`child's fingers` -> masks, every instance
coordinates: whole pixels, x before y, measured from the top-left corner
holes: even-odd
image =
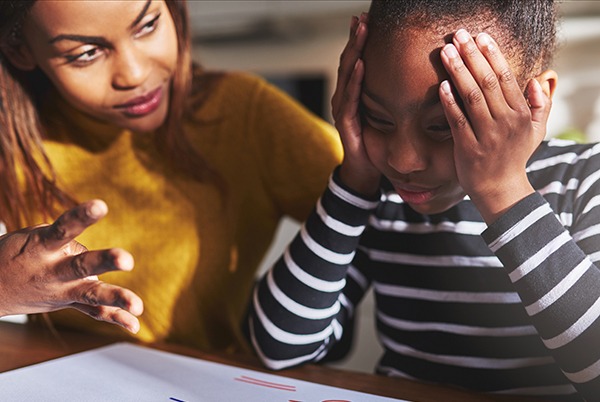
[[[545,129],[551,108],[551,102],[550,100],[543,91],[541,86],[537,80],[532,79],[528,82],[526,90],[531,112],[531,118],[538,132],[545,133]]]
[[[452,40],[459,52],[461,59],[466,66],[469,72],[473,77],[481,92],[477,91],[470,86],[467,93],[472,99],[478,100],[482,93],[490,113],[494,117],[502,116],[507,109],[507,103],[503,90],[512,88],[512,84],[517,85],[513,82],[511,71],[507,64],[502,65],[503,57],[498,52],[494,52],[495,47],[489,45],[485,47],[486,51],[494,56],[495,65],[491,65],[471,36],[465,29],[459,29]],[[490,37],[479,35],[479,42],[485,42]],[[500,80],[504,81],[504,85],[500,85]],[[467,76],[466,71],[461,76]],[[466,103],[472,103],[467,98]],[[455,85],[459,86],[459,83],[455,81]],[[499,75],[503,76],[499,80]],[[498,56],[502,60],[498,60]]]
[[[487,33],[479,33],[476,38],[477,45],[493,70],[501,89],[505,101],[511,109],[518,110],[525,106],[525,103],[522,91],[510,66],[494,41]]]
[[[449,126],[451,130],[455,147],[463,149],[468,149],[473,148],[473,143],[478,141],[477,140],[467,117],[457,103],[448,80],[445,80],[440,84],[439,91],[440,100]]]
[[[359,150],[362,144],[361,133],[362,133],[359,115],[360,96],[364,71],[363,61],[359,58],[356,62],[349,80],[343,91],[343,101],[340,106],[338,115],[335,120],[335,126],[340,134],[344,147],[345,151],[348,155],[353,154]]]
[[[346,100],[345,104],[347,108],[346,113],[353,117],[357,116],[360,102],[360,97],[362,86],[362,82],[364,74],[364,65],[361,59],[357,59],[355,63],[350,79],[346,88]]]
[[[359,18],[356,16],[352,16],[351,21],[348,40],[346,47],[352,38],[355,34],[356,29],[359,23]]]
[[[460,98],[462,99],[465,110],[472,122],[489,121],[491,117],[491,113],[482,90],[470,71],[464,63],[456,47],[452,44],[448,44],[443,47],[441,54],[443,62]]]
[[[339,110],[343,103],[344,92],[353,72],[356,61],[360,58],[367,35],[367,29],[362,17],[362,15],[360,20],[356,19],[356,28],[351,36],[340,57],[340,61],[339,65],[336,85],[336,89],[332,98],[332,112],[334,117],[338,115]]]

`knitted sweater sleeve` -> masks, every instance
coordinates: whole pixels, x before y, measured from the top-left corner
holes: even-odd
[[[565,228],[543,197],[538,193],[534,193],[517,204],[486,230],[482,235],[490,248],[502,262],[543,342],[555,359],[566,376],[587,400],[598,400],[600,393],[600,271],[594,262],[600,248],[597,235],[600,224],[600,208],[594,207],[596,203],[592,195],[583,195],[588,201],[581,217],[575,219],[570,231]],[[588,194],[598,193],[592,190]]]
[[[256,351],[266,366],[273,369],[280,369],[311,361],[320,361],[342,336],[347,326],[352,325],[352,307],[360,300],[365,289],[358,272],[351,264],[371,211],[377,204],[376,200],[363,199],[342,186],[337,178],[337,170],[331,177],[327,188],[308,219],[281,258],[256,286],[251,303],[247,330]]]

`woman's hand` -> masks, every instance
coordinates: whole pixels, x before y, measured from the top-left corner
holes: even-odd
[[[376,193],[379,187],[379,180],[380,174],[371,163],[368,157],[363,143],[361,119],[359,110],[361,89],[364,72],[364,67],[361,55],[367,36],[367,14],[363,13],[360,17],[353,17],[351,26],[349,39],[341,55],[336,87],[331,103],[333,117],[344,147],[344,158],[340,170],[340,175],[342,182],[354,190],[365,195],[372,195]]]
[[[485,33],[479,34],[475,40],[464,30],[458,30],[451,44],[446,44],[441,53],[442,60],[453,84],[454,91],[460,97],[465,114],[454,96],[453,91],[448,81],[441,83],[439,94],[453,135],[456,170],[460,184],[473,201],[488,224],[492,222],[513,205],[534,191],[526,175],[526,163],[544,138],[551,103],[536,80],[530,80],[526,87],[526,99],[508,63],[491,37]]]
[[[89,251],[74,239],[89,226],[105,216],[108,210],[106,204],[99,200],[93,200],[82,204],[64,213],[51,225],[37,226],[6,234],[0,237],[0,316],[17,314],[49,312],[69,307],[74,308],[98,320],[115,323],[134,333],[139,330],[139,322],[137,318],[143,311],[143,302],[136,294],[129,290],[99,281],[96,275],[111,271],[131,271],[134,264],[132,255],[124,250],[116,248],[98,251]]]

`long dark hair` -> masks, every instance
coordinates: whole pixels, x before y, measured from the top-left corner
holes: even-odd
[[[55,173],[42,145],[44,131],[38,113],[39,98],[45,92],[42,88],[51,84],[40,71],[24,72],[12,66],[3,53],[6,49],[19,44],[21,26],[35,1],[25,0],[0,1],[0,83],[0,221],[4,223],[8,230],[14,230],[26,225],[36,223],[32,220],[40,214],[47,220],[55,217],[64,209],[74,205],[76,201],[57,186]],[[169,109],[165,122],[156,132],[157,149],[162,150],[174,168],[185,172],[195,179],[216,185],[222,192],[224,188],[221,178],[192,147],[183,132],[181,122],[188,114],[192,105],[197,107],[199,102],[206,98],[206,93],[216,80],[208,81],[199,66],[191,63],[191,39],[186,0],[167,0],[166,4],[174,22],[178,41],[178,60],[171,87]],[[204,87],[192,98],[192,81],[194,77],[204,78]]]

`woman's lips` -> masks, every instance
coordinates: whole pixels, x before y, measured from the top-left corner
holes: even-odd
[[[126,114],[135,117],[140,117],[151,113],[159,107],[163,96],[163,90],[161,86],[145,95],[138,97],[132,99],[126,103],[115,106],[115,108],[120,109]]]
[[[396,187],[395,185],[395,190],[406,203],[413,204],[422,204],[427,202],[431,200],[435,194],[435,189],[429,189],[414,187]]]

